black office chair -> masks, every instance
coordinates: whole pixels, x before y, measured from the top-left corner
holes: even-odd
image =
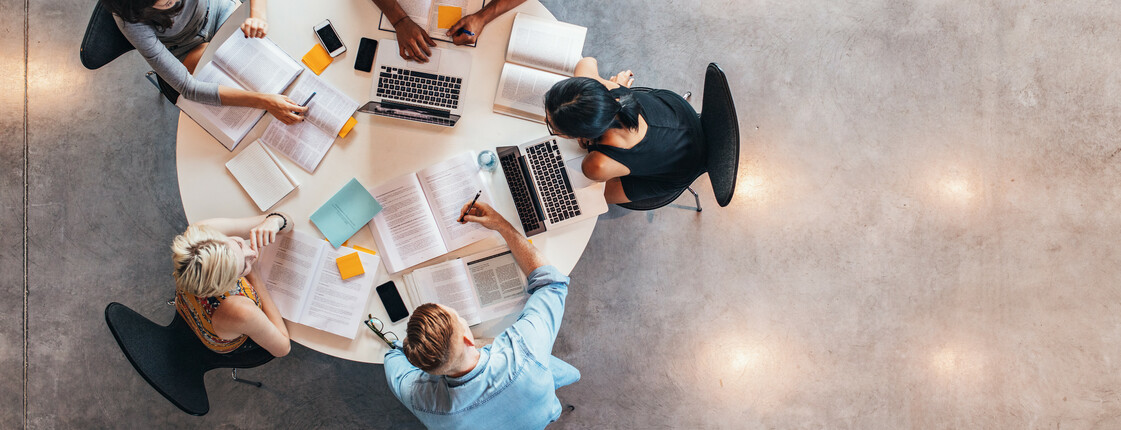
[[[89,70],[95,70],[107,64],[127,52],[135,49],[120,31],[116,24],[111,13],[102,5],[101,1],[97,1],[83,39],[80,49],[80,56],[82,64]],[[174,104],[179,97],[179,93],[154,72],[148,72],[145,77],[156,86],[167,100]]]
[[[160,326],[122,304],[114,302],[108,305],[105,310],[106,322],[123,353],[139,374],[159,393],[186,413],[198,416],[205,415],[210,409],[203,378],[206,372],[219,368],[232,368],[233,380],[261,387],[261,382],[244,380],[237,377],[236,370],[256,367],[265,364],[274,358],[268,351],[261,348],[242,353],[230,354],[218,354],[206,348],[178,314],[168,326]]]
[[[735,107],[725,73],[716,63],[710,63],[707,68],[704,86],[702,108],[700,117],[707,154],[705,169],[708,173],[718,205],[726,208],[734,194],[739,162],[739,128]],[[691,187],[685,187],[673,193],[662,196],[619,204],[619,206],[630,210],[647,211],[663,207],[671,203],[687,190],[694,196],[697,212],[701,211],[699,196]]]

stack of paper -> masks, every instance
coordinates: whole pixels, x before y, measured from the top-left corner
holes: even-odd
[[[256,141],[226,163],[227,168],[259,208],[262,212],[268,210],[292,191],[299,185],[298,181],[282,166],[275,155],[264,145]]]

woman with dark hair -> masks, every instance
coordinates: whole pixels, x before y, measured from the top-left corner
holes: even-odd
[[[141,54],[157,74],[184,97],[189,100],[211,105],[243,106],[264,109],[287,125],[303,120],[298,114],[307,111],[284,95],[253,92],[196,80],[191,75],[210,40],[238,6],[234,0],[100,0],[111,13],[122,33]],[[246,37],[265,37],[268,28],[265,16],[267,0],[250,0],[250,17],[239,27]]]
[[[608,203],[616,204],[664,196],[686,187],[704,170],[705,152],[699,118],[690,104],[673,91],[644,88],[630,88],[634,81],[634,76],[629,69],[607,79],[600,78],[595,58],[585,57],[576,65],[575,77],[556,83],[545,95],[546,124],[552,134],[578,140],[589,152],[582,165],[583,173],[590,179],[606,182],[605,196]]]

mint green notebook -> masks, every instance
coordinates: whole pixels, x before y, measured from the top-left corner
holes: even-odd
[[[340,246],[373,218],[382,208],[381,204],[370,194],[364,186],[355,179],[351,179],[348,183],[322,206],[312,214],[310,218],[313,223],[336,249]]]

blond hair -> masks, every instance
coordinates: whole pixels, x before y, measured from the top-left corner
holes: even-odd
[[[240,277],[241,265],[228,245],[228,237],[208,226],[192,226],[174,239],[171,247],[174,271],[173,272],[177,290],[200,297],[212,297],[221,295],[233,289]]]

